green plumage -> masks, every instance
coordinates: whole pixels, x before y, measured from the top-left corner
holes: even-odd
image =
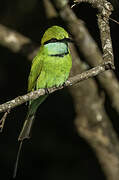
[[[34,59],[32,63],[30,74],[28,80],[28,91],[31,91],[36,90],[42,88],[48,88],[56,86],[57,87],[63,84],[68,78],[72,64],[72,62],[69,47],[68,49],[68,44],[67,40],[69,37],[68,38],[68,33],[62,28],[58,26],[53,26],[47,30],[44,35],[41,41],[41,46],[37,55]],[[26,138],[29,138],[30,132],[35,114],[36,111],[39,105],[46,99],[47,95],[40,97],[37,99],[30,102],[29,103],[29,107],[26,119],[22,130],[19,137],[19,140],[22,140]],[[54,42],[50,39],[55,39],[55,41]]]
[[[51,28],[47,29],[43,36],[41,41],[41,45],[39,51],[37,55],[33,60],[30,73],[28,80],[28,92],[43,88],[57,87],[63,84],[68,78],[72,64],[72,62],[70,52],[68,45],[70,41],[68,34],[62,27],[56,26],[52,26]],[[37,109],[41,103],[45,100],[48,95],[44,95],[35,100],[30,101],[29,104],[27,115],[21,132],[18,139],[22,142],[25,138],[29,138],[30,137],[30,133]],[[20,149],[21,149],[21,146],[20,146],[15,167],[14,176],[15,178],[16,174],[18,161]]]

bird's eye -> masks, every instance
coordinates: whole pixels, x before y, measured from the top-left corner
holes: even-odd
[[[44,43],[45,44],[56,42],[59,41],[55,38],[53,38],[49,40]]]
[[[57,42],[57,39],[56,38],[52,38],[51,40],[50,38],[50,42]]]

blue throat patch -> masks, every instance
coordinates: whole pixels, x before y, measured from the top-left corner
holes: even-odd
[[[68,50],[68,44],[67,44],[63,42],[51,42],[53,43],[49,43],[44,45],[47,49],[48,51],[48,55],[53,56],[61,56],[61,57],[69,53]]]

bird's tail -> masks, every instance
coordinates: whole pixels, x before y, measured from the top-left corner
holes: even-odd
[[[14,169],[13,178],[17,177],[16,176],[18,165],[19,158],[21,149],[22,148],[22,144],[24,139],[29,139],[30,137],[30,135],[32,127],[37,109],[42,102],[46,99],[48,95],[43,95],[45,96],[42,96],[37,99],[30,102],[28,109],[28,111],[25,122],[24,121],[23,127],[18,138],[19,141],[21,141],[20,144],[19,149],[17,155],[16,161]]]

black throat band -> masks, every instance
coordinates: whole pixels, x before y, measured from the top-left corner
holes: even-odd
[[[70,53],[68,52],[61,54],[52,54],[48,56],[57,57],[63,57],[68,54]]]

